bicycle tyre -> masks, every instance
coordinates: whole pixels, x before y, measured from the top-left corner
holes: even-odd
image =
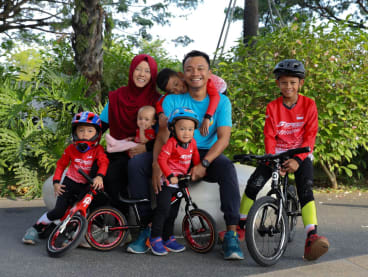
[[[128,233],[127,229],[110,230],[110,228],[119,227],[123,227],[128,225],[127,221],[123,214],[118,210],[112,207],[106,206],[95,209],[92,213],[90,213],[87,219],[88,224],[87,229],[85,236],[87,242],[94,248],[101,251],[108,251],[113,249],[120,245],[126,238]]]
[[[216,245],[217,241],[217,231],[216,224],[213,218],[210,214],[203,210],[199,209],[194,209],[189,211],[189,216],[185,215],[182,222],[182,234],[189,246],[192,250],[198,253],[206,253],[210,251]]]
[[[47,252],[50,257],[60,257],[64,255],[69,251],[75,248],[79,245],[82,240],[87,228],[87,223],[86,218],[78,213],[73,216],[70,220],[66,226],[65,230],[61,233],[60,229],[63,223],[58,224],[49,237],[46,246]]]
[[[277,216],[279,209],[278,200],[269,196],[265,196],[257,200],[256,200],[249,212],[246,224],[246,242],[248,250],[254,260],[261,266],[270,266],[276,264],[286,250],[288,235],[288,219],[285,210],[282,210],[279,229],[276,225]],[[262,221],[262,217],[264,217],[264,222],[266,226],[261,226]]]
[[[296,231],[296,226],[298,217],[299,209],[299,203],[296,199],[296,190],[294,186],[289,186],[288,189],[288,193],[287,208],[290,213],[288,216],[289,231],[288,242],[292,242],[294,239]]]

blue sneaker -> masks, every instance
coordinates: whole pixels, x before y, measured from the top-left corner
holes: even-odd
[[[236,232],[232,231],[228,231],[225,233],[224,240],[222,246],[225,261],[226,260],[240,260],[244,259],[244,256],[240,247],[239,242],[238,235]]]
[[[163,242],[161,237],[158,237],[154,238],[149,238],[147,241],[147,243],[153,254],[161,256],[169,254],[168,253],[167,249],[163,244]]]
[[[29,227],[31,228],[27,229],[26,233],[22,239],[22,242],[25,244],[35,245],[36,243],[39,239],[38,233],[36,229],[33,227]]]
[[[184,251],[187,248],[183,245],[179,244],[174,236],[170,236],[169,240],[165,241],[164,242],[164,246],[172,252],[176,252],[176,253]]]
[[[145,229],[141,231],[137,240],[129,244],[127,248],[127,252],[133,253],[136,254],[141,254],[146,253],[149,249],[149,248],[146,244],[147,239],[150,237],[151,230],[150,227],[146,227]]]

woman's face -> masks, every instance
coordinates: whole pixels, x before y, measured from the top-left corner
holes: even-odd
[[[150,69],[148,62],[144,61],[143,61],[138,64],[133,73],[133,81],[135,85],[139,88],[142,88],[146,86],[149,82],[151,78],[151,74]]]

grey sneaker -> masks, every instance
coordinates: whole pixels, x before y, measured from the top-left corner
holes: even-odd
[[[39,239],[38,233],[36,229],[34,227],[30,227],[26,232],[23,238],[22,237],[22,242],[25,244],[35,245],[36,243]]]

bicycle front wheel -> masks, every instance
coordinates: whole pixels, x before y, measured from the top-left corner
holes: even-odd
[[[114,208],[110,207],[101,207],[93,211],[88,217],[88,226],[87,231],[85,237],[88,243],[94,248],[101,251],[107,251],[112,249],[118,246],[126,239],[127,233],[127,229],[122,229],[127,225],[127,221],[124,216],[120,211]]]
[[[80,243],[87,229],[87,225],[85,217],[79,214],[75,214],[69,221],[63,231],[61,229],[63,222],[60,223],[53,231],[49,237],[46,246],[47,252],[50,257],[59,257],[63,256],[66,252],[71,250],[77,247]]]
[[[296,198],[297,197],[296,190],[294,186],[289,186],[288,189],[288,199],[287,201],[288,217],[289,231],[288,242],[292,242],[295,236],[297,220],[300,213],[299,208],[299,203]]]
[[[206,253],[210,251],[214,246],[217,242],[217,234],[216,225],[214,220],[210,214],[203,210],[199,209],[194,209],[189,212],[189,216],[185,215],[182,222],[182,232],[183,236],[189,245],[192,250],[199,253]]]
[[[247,247],[252,257],[259,265],[266,266],[270,266],[276,263],[282,256],[286,249],[288,237],[288,221],[287,216],[284,210],[281,213],[281,217],[278,224],[277,221],[279,210],[278,200],[268,195],[257,200],[253,205],[248,214],[246,226],[246,241]]]

